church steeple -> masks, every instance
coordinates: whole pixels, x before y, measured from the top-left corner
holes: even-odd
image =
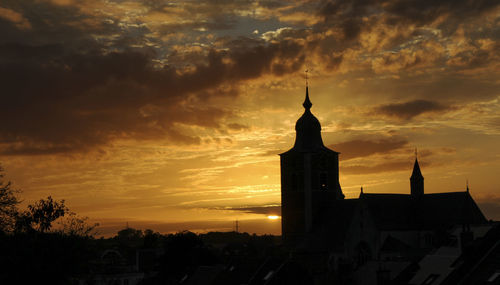
[[[291,244],[302,241],[305,235],[309,234],[324,216],[324,210],[334,205],[336,200],[343,200],[344,196],[339,181],[339,166],[338,153],[326,147],[323,143],[321,135],[321,126],[319,121],[311,112],[312,104],[309,95],[308,84],[306,80],[305,98],[302,104],[305,110],[302,115],[297,121],[295,126],[296,134],[295,145],[289,150],[280,154],[281,182],[282,237],[286,244]]]
[[[416,156],[412,174],[410,178],[411,194],[411,196],[417,197],[423,195],[424,193],[424,178],[421,172],[418,161],[417,154]],[[416,155],[416,150],[415,153]]]
[[[310,108],[313,106],[309,98],[308,90],[308,86],[306,84],[306,94],[305,99],[302,105],[305,109],[303,114],[297,121],[295,126],[296,134],[296,139],[295,143],[294,148],[300,151],[314,151],[324,149],[325,147],[322,140],[321,133],[321,126],[319,120],[311,113]]]

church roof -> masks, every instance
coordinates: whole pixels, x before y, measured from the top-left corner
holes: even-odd
[[[297,152],[316,152],[321,151],[334,152],[334,151],[324,146],[322,139],[321,132],[321,125],[319,121],[310,111],[312,104],[309,98],[308,87],[306,87],[306,96],[304,102],[302,104],[305,110],[301,117],[297,121],[295,126],[296,134],[296,139],[293,148],[284,153],[299,151]]]
[[[453,192],[449,193],[441,193],[425,194],[421,202],[419,214],[419,221],[425,224],[438,226],[448,224],[461,224],[465,223],[470,224],[477,224],[486,223],[487,221],[485,217],[473,199],[468,192]]]
[[[412,227],[412,200],[410,195],[402,194],[370,194],[364,193],[360,196],[360,200],[367,204],[370,212],[375,223],[379,229],[408,229]]]
[[[349,199],[337,200],[328,207],[323,208],[319,219],[314,221],[313,233],[306,238],[301,246],[302,250],[315,251],[320,251],[325,249],[342,251],[352,219],[362,203],[366,206],[376,227],[380,230],[434,230],[462,224],[486,224],[487,220],[468,192],[458,192],[425,194],[417,198],[407,194],[391,194],[365,193],[361,194],[359,199]],[[401,247],[401,244],[388,244],[387,247]]]
[[[468,192],[451,192],[449,193],[443,193],[425,194],[419,198],[404,194],[362,194],[360,200],[366,203],[373,217],[375,223],[379,229],[433,229],[445,226],[464,224],[482,224],[488,222]]]

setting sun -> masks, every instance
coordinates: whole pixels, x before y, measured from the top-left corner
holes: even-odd
[[[269,215],[267,218],[271,220],[276,220],[280,218],[279,216],[275,215]]]

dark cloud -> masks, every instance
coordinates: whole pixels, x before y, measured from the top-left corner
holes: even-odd
[[[381,114],[407,120],[424,113],[433,113],[446,112],[454,109],[454,107],[433,101],[427,100],[415,100],[407,102],[382,105],[375,108],[374,113]]]
[[[281,1],[267,0],[263,0],[265,1],[260,1],[258,2],[259,6],[267,8],[274,9],[279,8],[285,6],[285,4]]]
[[[403,44],[411,49],[412,44],[425,43],[437,35],[418,36],[424,31],[429,32],[428,26],[432,29],[438,29],[442,36],[451,36],[460,28],[464,28],[464,23],[476,20],[493,11],[500,6],[500,2],[493,0],[476,1],[462,0],[456,1],[452,0],[438,1],[426,0],[422,1],[418,0],[367,0],[357,1],[335,0],[333,1],[321,1],[316,10],[316,15],[323,19],[314,26],[315,34],[325,33],[330,35],[322,38],[319,42],[320,49],[318,51],[326,62],[331,64],[329,69],[335,70],[337,66],[335,60],[341,60],[345,53],[361,47],[366,50],[373,51],[387,51],[395,57],[404,70],[426,65],[424,63],[437,64],[448,59],[449,53],[445,56],[439,54],[431,56],[428,54],[436,52],[426,47],[421,48],[420,54],[414,54],[412,50],[410,54],[415,61],[404,64],[405,56],[398,56]],[[495,28],[485,26],[481,30],[481,35],[472,36],[478,29],[467,29],[467,33],[473,38],[496,37],[490,34],[495,32]],[[495,60],[494,56],[490,54],[482,54],[481,58],[478,52],[472,52],[478,60],[467,62],[463,67]],[[378,34],[379,40],[367,42],[366,38],[372,38]],[[402,31],[414,30],[408,34]],[[465,57],[469,60],[470,55],[466,53]],[[369,35],[363,39],[361,35]]]
[[[388,12],[399,21],[407,22],[411,22],[419,24],[424,24],[435,20],[439,17],[445,16],[456,21],[463,21],[469,17],[473,16],[477,17],[499,5],[498,1],[492,0],[473,1],[463,0],[456,1],[452,0],[437,1],[427,0],[422,1],[416,0],[412,0],[410,1],[383,1],[387,4],[385,6]],[[458,22],[454,23],[458,25]]]
[[[369,156],[375,154],[384,154],[392,152],[398,150],[406,148],[408,145],[408,141],[405,139],[393,138],[388,139],[382,139],[370,141],[371,140],[363,140],[359,139],[347,141],[335,144],[329,146],[329,148],[333,149],[341,153],[340,157],[343,161],[359,157],[364,157]]]
[[[335,0],[333,1],[323,1],[318,8],[318,15],[322,16],[325,22],[343,21],[344,30],[350,30],[349,26],[353,26],[362,27],[359,23],[356,24],[352,21],[347,21],[348,18],[355,19],[360,19],[366,16],[374,14],[376,10],[381,14],[389,15],[388,19],[391,24],[395,24],[399,22],[416,24],[421,25],[429,23],[443,16],[457,20],[463,20],[469,17],[476,17],[491,10],[499,5],[498,1],[492,0],[475,1],[461,0],[456,1],[454,0],[436,1],[428,0],[413,0],[409,1],[403,0],[365,0],[359,1]]]
[[[7,154],[37,154],[82,151],[109,144],[118,139],[149,139],[166,138],[174,143],[197,144],[203,139],[183,131],[181,126],[186,125],[217,129],[242,129],[237,123],[228,124],[224,121],[234,115],[230,109],[207,104],[210,98],[221,96],[238,96],[238,82],[261,77],[267,74],[282,76],[302,70],[307,55],[319,56],[328,70],[336,70],[345,59],[344,51],[359,48],[359,35],[373,28],[372,18],[383,17],[390,24],[413,22],[421,26],[443,14],[452,18],[477,16],[498,5],[498,1],[382,1],[374,0],[352,1],[324,1],[318,6],[316,16],[322,17],[322,21],[310,29],[300,28],[283,29],[270,40],[229,36],[214,39],[213,45],[198,45],[199,49],[172,48],[160,39],[162,35],[180,31],[202,28],[218,30],[233,27],[238,23],[238,12],[254,7],[252,1],[213,1],[206,3],[187,2],[174,5],[165,1],[149,1],[142,3],[147,11],[168,14],[174,7],[177,12],[194,15],[189,23],[173,23],[152,31],[151,27],[140,22],[128,22],[119,15],[100,15],[97,9],[81,9],[77,6],[52,4],[48,1],[35,1],[22,0],[8,2],[4,8],[29,25],[19,26],[20,21],[0,20],[0,83],[2,87],[1,100],[5,110],[0,113],[0,152]],[[375,109],[375,113],[409,119],[423,113],[448,111],[451,107],[433,101],[416,100],[410,102],[382,105]],[[478,66],[484,65],[493,53],[477,53],[477,59],[467,61],[467,52],[457,54],[461,63]],[[288,12],[309,11],[313,4],[292,4]],[[267,1],[258,4],[271,9],[286,6],[283,2]],[[157,63],[168,62],[169,66]]]
[[[238,11],[249,9],[254,1],[215,0],[196,2],[188,1],[177,3],[172,3],[172,1],[149,1],[141,1],[143,5],[149,9],[149,12],[163,13],[167,15],[171,13],[179,13],[186,18],[186,23],[178,24],[164,24],[162,31],[168,33],[173,33],[190,29],[203,28],[211,30],[227,30],[233,28],[237,25],[239,20]],[[179,12],[179,8],[182,8],[182,12]]]
[[[261,214],[266,215],[281,215],[281,206],[279,205],[265,205],[261,206],[255,206],[241,207],[237,207],[223,208],[223,210],[227,210],[240,211],[247,213]]]
[[[225,119],[233,116],[232,111],[221,106],[209,106],[209,98],[238,95],[238,81],[257,78],[266,73],[271,73],[280,76],[300,69],[305,59],[302,45],[290,40],[271,43],[246,38],[228,39],[223,44],[229,48],[219,50],[207,47],[180,54],[175,49],[165,55],[150,47],[143,47],[147,34],[151,32],[143,25],[128,25],[109,15],[106,19],[84,14],[78,7],[53,5],[48,2],[19,1],[8,7],[31,22],[32,28],[21,30],[10,22],[0,21],[0,31],[3,36],[0,40],[0,76],[2,106],[9,106],[0,115],[0,153],[11,155],[25,154],[30,155],[85,151],[109,144],[118,139],[130,139],[141,140],[165,138],[173,143],[197,144],[203,141],[195,135],[184,132],[183,125],[217,129],[244,129],[243,125],[237,123],[223,124]],[[185,9],[201,14],[211,14],[213,19],[220,17],[222,3],[216,2],[205,5],[186,5]],[[170,7],[168,3],[160,3],[152,8],[160,11]],[[166,59],[170,65],[163,66],[155,64],[157,59]],[[229,6],[238,4],[230,1]]]
[[[220,107],[208,107],[197,102],[218,96],[237,95],[234,88],[219,89],[225,85],[234,86],[238,81],[256,78],[266,73],[281,75],[296,71],[302,66],[304,59],[301,46],[293,42],[284,42],[258,45],[244,49],[224,51],[210,50],[206,56],[203,64],[195,65],[193,70],[179,73],[175,67],[167,66],[157,69],[152,62],[153,54],[147,50],[104,53],[97,51],[67,51],[60,45],[47,45],[39,46],[16,44],[1,44],[0,67],[3,106],[10,106],[0,114],[0,131],[1,141],[10,143],[2,149],[4,154],[21,154],[50,153],[68,150],[83,150],[105,144],[119,138],[151,139],[164,137],[179,143],[199,143],[200,139],[182,134],[177,123],[212,128],[220,128],[223,119],[232,115],[231,111]],[[241,125],[230,125],[234,128]]]
[[[249,127],[245,125],[237,123],[229,123],[231,124],[227,124],[227,126],[229,129],[238,131],[243,130],[249,129]]]

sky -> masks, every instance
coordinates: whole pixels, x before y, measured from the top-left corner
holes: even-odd
[[[0,162],[7,178],[18,189],[24,206],[51,195],[54,199],[64,199],[71,210],[100,224],[100,234],[109,235],[128,225],[140,229],[150,228],[164,233],[188,230],[199,232],[232,230],[237,219],[241,232],[281,234],[280,219],[267,219],[268,215],[279,215],[280,195],[279,154],[292,147],[295,139],[295,123],[302,113],[307,69],[312,112],[321,121],[324,144],[340,153],[340,182],[346,198],[358,198],[361,185],[366,193],[410,193],[409,179],[417,150],[427,193],[465,191],[467,181],[472,195],[488,219],[500,220],[500,4],[498,0],[385,0],[293,1],[31,0],[0,0]]]

